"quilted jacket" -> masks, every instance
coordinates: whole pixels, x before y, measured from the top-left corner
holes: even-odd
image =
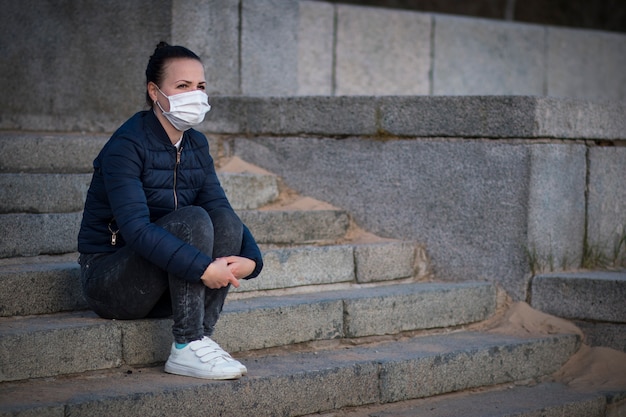
[[[178,208],[193,205],[203,207],[208,213],[217,208],[232,209],[219,182],[209,150],[207,138],[199,132],[192,129],[185,131],[179,151],[171,142],[152,110],[137,113],[121,126],[112,136],[94,161],[94,172],[86,199],[78,241],[78,252],[85,254],[113,252],[127,245],[144,257],[165,270],[192,282],[197,282],[212,260],[211,256],[182,241],[154,223],[158,219]],[[254,278],[259,274],[263,266],[261,253],[249,229],[244,225],[243,244],[239,255],[254,260],[257,268],[247,278]],[[112,244],[113,231],[117,240]]]

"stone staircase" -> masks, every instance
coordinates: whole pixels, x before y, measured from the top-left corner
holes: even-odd
[[[605,416],[622,398],[620,393],[576,392],[559,383],[549,382],[551,377],[578,349],[582,340],[578,334],[539,334],[520,336],[488,331],[488,322],[500,316],[503,307],[495,285],[487,282],[435,282],[429,274],[423,248],[413,242],[382,239],[354,231],[349,213],[321,202],[300,206],[298,196],[287,198],[277,176],[252,170],[235,172],[224,169],[219,176],[233,205],[261,244],[266,266],[260,277],[246,282],[229,296],[216,332],[216,340],[249,368],[249,375],[237,381],[207,381],[164,374],[162,368],[171,344],[170,320],[105,321],[87,310],[80,291],[75,243],[92,160],[108,136],[92,134],[0,133],[0,321],[0,416],[196,416],[302,416],[319,413],[335,416],[405,416],[410,415],[463,416]]]

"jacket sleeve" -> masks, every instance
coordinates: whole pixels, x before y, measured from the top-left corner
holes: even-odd
[[[123,238],[132,249],[151,262],[173,274],[191,282],[199,281],[205,269],[212,262],[212,258],[167,231],[150,220],[150,214],[141,178],[144,158],[143,151],[133,140],[120,137],[101,158],[101,166],[105,188],[117,226]]]
[[[204,208],[210,214],[213,209],[220,208],[227,208],[235,213],[230,204],[220,183],[215,170],[213,161],[210,155],[208,155],[208,170],[203,187],[196,200],[197,204]],[[251,279],[257,277],[260,273],[263,267],[263,261],[261,252],[252,234],[246,225],[243,224],[242,246],[239,255],[255,261],[256,265],[254,271],[248,276],[243,279]]]
[[[246,225],[244,223],[243,228],[243,233],[242,246],[240,256],[248,258],[255,261],[256,265],[254,271],[248,276],[243,279],[251,279],[257,277],[260,273],[263,267],[263,261],[261,252],[252,234]]]

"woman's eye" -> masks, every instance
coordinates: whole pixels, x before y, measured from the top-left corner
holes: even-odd
[[[199,84],[198,89],[203,90],[207,89],[206,88],[204,85],[200,85]]]
[[[177,86],[177,88],[182,89],[182,88],[186,88],[188,86],[185,84],[181,84]]]

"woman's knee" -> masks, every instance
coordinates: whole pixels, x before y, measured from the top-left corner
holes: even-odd
[[[229,209],[215,209],[210,212],[209,215],[211,219],[215,233],[215,239],[237,240],[241,240],[243,233],[243,224],[237,214]]]
[[[189,206],[177,210],[168,214],[157,221],[156,223],[180,239],[191,244],[196,244],[199,242],[213,242],[213,225],[211,219],[206,211],[200,207],[194,206]]]

